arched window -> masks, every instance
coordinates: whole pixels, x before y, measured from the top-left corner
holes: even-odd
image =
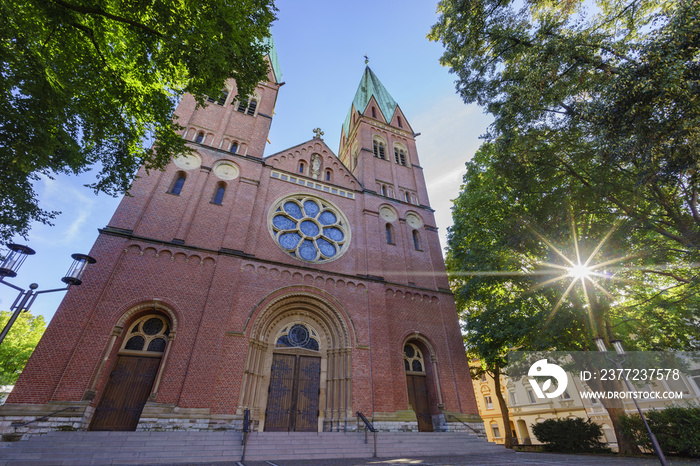
[[[219,96],[216,103],[221,106],[224,106],[226,101],[228,97],[228,92],[225,90],[223,90]]]
[[[257,106],[258,103],[256,99],[251,99],[249,102],[247,112],[248,115],[254,115],[256,110]]]
[[[237,111],[243,113],[250,115],[254,115],[258,104],[257,98],[251,98],[247,99],[244,99],[240,101],[238,106]]]
[[[412,234],[413,238],[414,248],[416,250],[421,250],[420,243],[420,236],[417,230],[413,230]]]
[[[170,332],[168,321],[163,317],[159,315],[148,315],[136,321],[129,330],[123,344],[122,351],[134,352],[157,353],[164,353],[167,340]]]
[[[195,141],[197,143],[203,143],[205,136],[204,132],[200,131],[197,135]]]
[[[398,126],[401,128],[402,128],[402,121],[400,116],[397,117]]]
[[[386,158],[385,151],[385,147],[383,142],[375,139],[373,142],[373,148],[374,156],[380,158],[380,159],[384,159]]]
[[[332,177],[332,171],[330,169],[326,169],[325,174],[325,180],[330,182]]]
[[[308,325],[300,323],[295,323],[285,327],[280,333],[276,342],[276,347],[281,348],[295,348],[293,347],[303,348],[315,351],[319,351],[319,337],[317,332]]]
[[[382,185],[381,188],[381,192],[383,196],[387,196],[387,189],[386,185]]]
[[[371,109],[372,118],[376,118],[376,110],[374,106]]]
[[[224,183],[219,183],[217,186],[212,203],[216,204],[221,205],[222,203],[226,188],[226,184]]]
[[[411,202],[410,194],[409,192],[405,192],[405,198],[406,202]]]
[[[238,147],[238,143],[235,141],[231,143],[230,152],[235,154],[236,152],[237,154]]]
[[[305,172],[305,163],[302,161],[299,162],[299,167],[298,169],[299,173],[304,174]]]
[[[186,179],[186,175],[182,172],[178,172],[177,177],[171,188],[170,193],[172,194],[179,195],[181,192],[184,185]]]
[[[386,226],[386,239],[388,244],[394,244],[393,237],[393,229],[392,225],[387,223]]]
[[[406,156],[405,152],[402,148],[398,147],[394,147],[395,162],[400,165],[405,166],[406,164]]]
[[[408,372],[423,374],[425,373],[425,365],[423,356],[420,349],[416,345],[412,343],[407,343],[404,347],[404,363],[405,371]]]

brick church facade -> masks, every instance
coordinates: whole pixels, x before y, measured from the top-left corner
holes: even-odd
[[[194,153],[176,158],[163,172],[141,172],[89,253],[98,260],[83,278],[83,285],[68,292],[6,404],[0,408],[0,424],[4,432],[13,432],[12,422],[46,417],[24,427],[13,427],[19,433],[55,429],[107,430],[240,429],[244,411],[248,409],[258,431],[339,431],[355,429],[358,410],[383,430],[445,431],[480,425],[453,297],[450,292],[433,215],[415,145],[415,133],[399,107],[370,68],[366,68],[342,130],[338,156],[317,136],[276,154],[263,156],[281,79],[273,47],[268,78],[248,99],[233,101],[235,82],[204,108],[197,108],[193,97],[186,95],[175,112]]]

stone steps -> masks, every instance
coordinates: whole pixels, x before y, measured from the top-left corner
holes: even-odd
[[[227,431],[223,432],[51,432],[44,436],[37,436],[25,441],[2,444],[0,450],[0,465],[79,465],[187,463],[239,462],[242,456],[242,432]],[[365,443],[365,434],[356,432],[340,433],[293,433],[255,432],[248,435],[245,456],[245,461],[348,458],[372,458],[374,450],[374,439],[370,432]],[[377,456],[381,458],[452,455],[498,452],[503,452],[503,447],[491,444],[473,434],[461,433],[402,433],[378,432],[376,438]]]

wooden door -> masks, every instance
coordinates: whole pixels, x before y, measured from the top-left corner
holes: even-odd
[[[316,432],[318,428],[320,377],[320,358],[318,357],[289,354],[280,354],[274,353],[273,358],[268,399],[268,406],[266,411],[265,426],[265,431],[297,431]]]
[[[430,411],[428,393],[426,380],[426,376],[422,375],[407,375],[407,384],[409,401],[417,417],[419,432],[433,432],[432,417]]]
[[[160,358],[136,356],[127,356],[119,355],[117,361],[92,420],[90,430],[97,431],[134,431],[137,426],[141,413],[151,391],[160,363]]]

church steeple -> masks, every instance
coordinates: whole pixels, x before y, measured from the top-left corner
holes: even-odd
[[[342,127],[339,154],[341,161],[350,169],[366,190],[373,191],[383,196],[414,204],[428,205],[427,192],[415,145],[415,135],[398,104],[370,67],[366,66],[348,113]]]

